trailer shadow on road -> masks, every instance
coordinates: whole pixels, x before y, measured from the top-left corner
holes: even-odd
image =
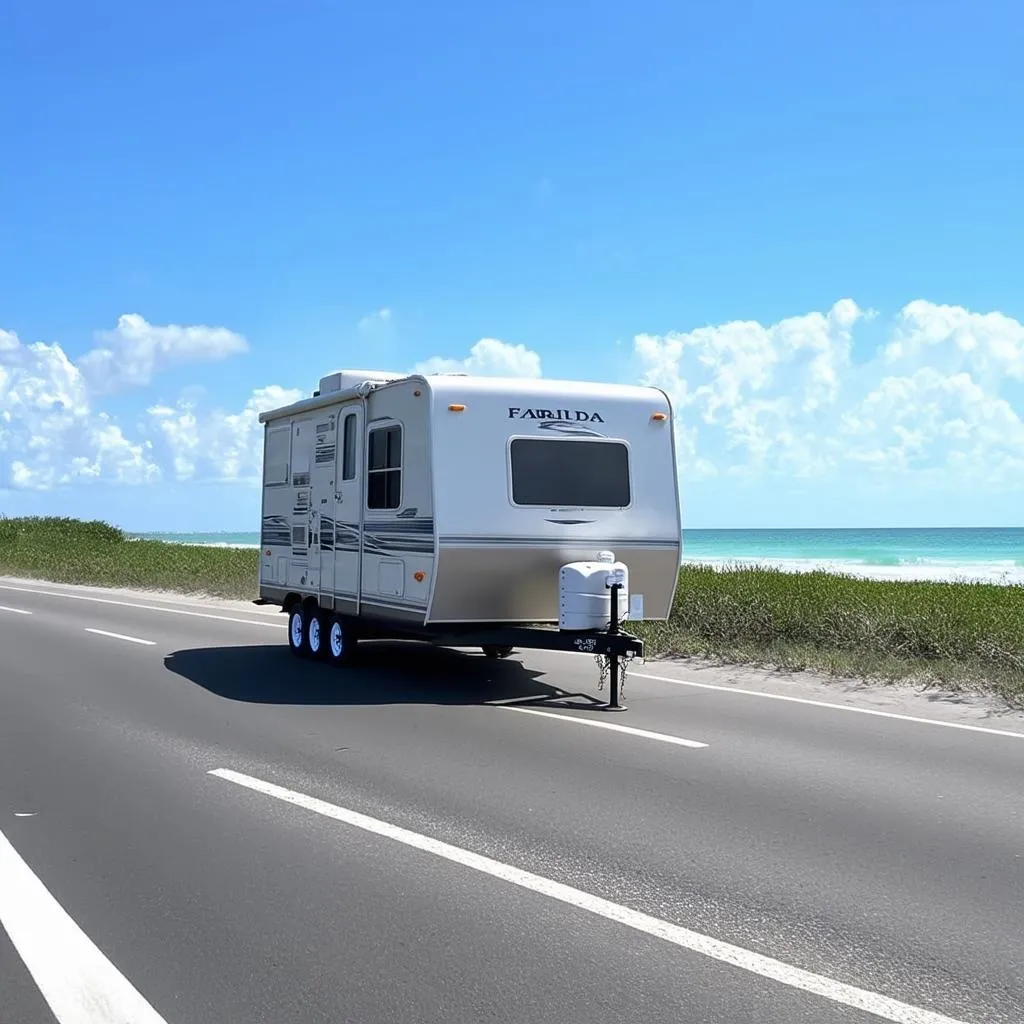
[[[545,673],[525,666],[518,651],[506,660],[487,659],[479,652],[437,647],[419,642],[378,641],[362,643],[354,660],[343,667],[296,658],[284,644],[207,647],[179,650],[165,657],[166,669],[225,699],[260,704],[343,706],[414,703],[470,705],[501,701],[595,710],[603,704],[593,694],[570,692],[541,680]]]

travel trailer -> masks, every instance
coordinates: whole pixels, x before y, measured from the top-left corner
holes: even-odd
[[[672,410],[667,394],[655,387],[446,374],[400,374],[348,369],[323,377],[312,397],[259,415],[265,429],[258,603],[279,605],[289,615],[288,642],[295,655],[345,662],[360,639],[414,637],[449,646],[482,648],[489,657],[504,657],[516,647],[576,650],[609,658],[615,682],[619,657],[642,654],[642,642],[621,628],[630,621],[669,617],[681,556],[681,527]]]

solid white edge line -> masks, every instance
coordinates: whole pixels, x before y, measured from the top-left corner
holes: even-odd
[[[706,748],[708,744],[671,735],[618,724],[587,719],[568,714],[563,714],[537,709],[496,703],[491,705],[501,709],[542,716],[547,718],[575,723],[580,725],[610,730],[651,740],[697,749]]]
[[[0,831],[0,922],[59,1024],[112,1024],[129,1021],[133,1024],[167,1024],[164,1020],[94,944],[39,880],[4,835]]]
[[[0,612],[5,612],[23,615],[31,615],[33,612],[23,609],[0,605]]]
[[[284,628],[287,624],[283,621],[261,621],[257,619],[249,619],[167,606],[144,604],[138,602],[105,598],[82,594],[24,587],[0,583],[0,589],[49,597],[84,601],[134,609],[151,611],[258,626],[277,628]]]
[[[423,851],[624,925],[693,952],[731,965],[746,971],[875,1015],[896,1024],[967,1024],[955,1019],[825,977],[631,909],[578,889],[360,813],[229,769],[212,769],[208,774],[374,834]]]
[[[733,694],[757,697],[841,711],[894,719],[915,723],[982,733],[1024,740],[1024,734],[1013,731],[940,720],[843,704],[768,692],[752,690],[725,685],[705,683],[635,670],[628,671],[629,678],[641,678],[673,684]],[[583,658],[592,656],[572,651],[546,651],[545,653]]]
[[[151,646],[157,642],[151,640],[138,638],[126,635],[95,628],[85,627],[86,632],[106,637],[137,644]]]
[[[641,672],[630,672],[630,677],[638,677],[680,685],[742,695],[758,697],[830,709],[942,727],[983,733],[1011,738],[1024,739],[1024,733],[933,719],[848,705],[772,693],[697,682]]]

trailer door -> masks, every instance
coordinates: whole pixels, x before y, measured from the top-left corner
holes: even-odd
[[[342,610],[356,611],[356,607],[349,607],[347,602],[356,602],[359,593],[362,537],[363,477],[362,467],[363,453],[363,408],[360,402],[341,408],[339,416],[334,489],[333,494],[333,579],[332,584],[336,607]]]
[[[333,594],[334,562],[333,533],[333,502],[337,440],[337,413],[332,411],[329,415],[320,414],[316,419],[314,453],[311,480],[310,538],[309,549],[310,584],[320,597]]]

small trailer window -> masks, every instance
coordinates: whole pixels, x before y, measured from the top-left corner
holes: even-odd
[[[345,416],[343,432],[343,466],[342,479],[346,481],[354,479],[356,474],[356,465],[357,417],[355,413],[350,413]]]
[[[402,441],[401,427],[396,424],[372,428],[369,435],[368,478],[367,507],[371,509],[397,509],[401,503],[401,485]]]
[[[291,429],[286,423],[284,426],[269,427],[266,434],[264,458],[264,484],[268,486],[286,485],[289,480],[289,460]]]
[[[511,470],[513,502],[518,505],[550,507],[626,507],[631,502],[628,449],[622,442],[568,439],[516,438],[511,443]]]
[[[310,466],[314,437],[311,422],[307,420],[294,424],[293,432],[292,457],[292,486],[308,486],[310,482]]]

